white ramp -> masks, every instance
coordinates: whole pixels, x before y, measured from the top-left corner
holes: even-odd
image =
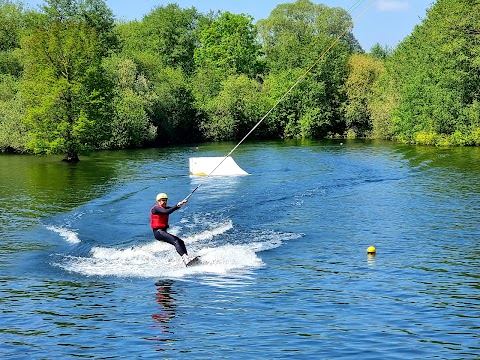
[[[247,175],[249,174],[239,167],[233,159],[230,156],[226,158],[222,157],[204,157],[190,158],[189,161],[190,175],[205,176],[211,175],[212,176],[228,176]]]

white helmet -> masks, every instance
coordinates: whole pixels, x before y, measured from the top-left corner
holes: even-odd
[[[157,202],[161,199],[168,199],[168,197],[166,193],[160,193],[156,196],[156,200]]]

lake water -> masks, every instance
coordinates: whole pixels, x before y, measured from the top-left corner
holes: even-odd
[[[94,153],[74,165],[60,162],[61,157],[0,156],[0,357],[8,359],[188,359],[478,359],[480,355],[480,149],[413,147],[383,142],[343,141],[313,142],[273,142],[245,143],[232,156],[248,176],[199,178],[189,176],[189,157],[225,156],[236,144],[226,143],[186,147]],[[170,216],[171,230],[183,238],[191,255],[202,255],[203,266],[185,268],[172,246],[154,240],[149,225],[149,211],[158,192],[167,192],[173,205],[200,184],[187,205]],[[378,250],[375,256],[365,253],[371,244]]]

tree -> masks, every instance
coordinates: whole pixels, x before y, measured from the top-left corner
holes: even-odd
[[[21,122],[23,115],[23,108],[24,104],[19,93],[19,80],[22,70],[18,49],[20,45],[21,34],[26,27],[25,16],[21,3],[13,3],[9,1],[0,0],[0,110],[0,150],[4,151],[6,150],[23,151],[25,147],[25,134],[28,132]]]
[[[398,46],[387,62],[387,75],[394,86],[388,91],[398,94],[398,105],[393,112],[392,119],[396,134],[401,140],[414,143],[445,144],[475,144],[479,128],[478,117],[474,109],[478,109],[480,81],[480,16],[480,5],[479,1],[459,0],[438,0],[432,8],[428,10],[426,19]]]
[[[151,111],[151,105],[156,95],[151,91],[148,80],[143,75],[138,73],[137,66],[133,60],[116,56],[113,56],[103,60],[103,68],[109,80],[113,85],[112,114],[112,118],[109,132],[111,135],[101,147],[106,148],[120,149],[132,147],[139,147],[155,139],[157,133],[157,129],[152,123],[149,114]]]
[[[24,102],[18,90],[19,86],[19,82],[13,75],[5,74],[0,74],[0,150],[3,151],[7,150],[22,151],[25,149],[26,143],[25,138],[28,133],[27,129],[21,121],[24,115]]]
[[[22,80],[22,93],[26,102],[26,124],[31,130],[27,148],[37,153],[55,153],[62,152],[66,154],[66,161],[75,162],[79,160],[78,155],[81,151],[97,147],[109,135],[104,121],[108,118],[111,93],[111,87],[103,76],[101,61],[106,52],[104,47],[107,36],[100,35],[110,33],[110,27],[100,30],[92,24],[92,19],[96,18],[95,24],[100,24],[99,19],[105,19],[104,24],[110,24],[108,18],[102,18],[104,7],[97,17],[83,15],[95,13],[96,6],[102,1],[86,1],[50,0],[44,9],[45,15],[44,22],[22,40],[22,52],[24,64],[24,74]]]
[[[87,28],[92,29],[96,32],[104,56],[116,49],[118,45],[118,39],[114,32],[114,17],[112,11],[106,4],[104,0],[45,0],[46,5],[42,6],[43,11],[46,16],[47,23],[52,23],[57,21],[62,22],[68,20],[78,24],[84,24]]]
[[[194,99],[189,81],[182,70],[178,68],[167,67],[159,71],[155,77],[153,89],[155,93],[156,99],[152,106],[153,122],[158,128],[158,143],[163,144],[174,142],[179,143],[185,143],[200,140],[200,136],[197,111],[194,107]]]
[[[256,39],[256,29],[253,25],[251,16],[233,14],[227,12],[219,13],[206,25],[202,29],[199,39],[199,45],[195,50],[194,55],[196,70],[193,82],[193,88],[198,109],[202,109],[206,102],[217,96],[221,89],[221,83],[231,75],[244,74],[253,79],[262,69],[260,47]]]
[[[261,71],[261,64],[259,60],[260,52],[260,45],[256,42],[257,32],[251,16],[240,14],[233,14],[229,12],[220,13],[218,17],[202,30],[199,39],[201,46],[198,46],[195,50],[194,56],[197,67],[215,68],[220,70],[227,75],[234,74],[244,74],[252,78]]]
[[[260,120],[262,116],[267,110],[266,103],[263,98],[264,96],[257,82],[243,75],[232,75],[222,82],[221,87],[222,89],[218,95],[208,101],[205,107],[209,117],[202,123],[201,127],[207,139],[216,141],[223,140],[235,140],[244,137],[253,126]]]
[[[395,136],[395,128],[393,118],[395,109],[398,107],[399,99],[399,94],[391,90],[397,88],[395,81],[388,75],[385,69],[379,75],[378,79],[373,84],[371,90],[371,95],[367,103],[368,111],[372,125],[372,138],[389,139],[393,139]]]
[[[330,8],[321,4],[317,5],[307,0],[298,0],[294,3],[280,4],[273,10],[268,18],[258,22],[260,38],[266,58],[266,63],[271,83],[279,83],[271,77],[285,78],[286,83],[279,85],[286,91],[299,77],[288,78],[287,74],[303,74],[308,67],[315,64],[294,91],[289,96],[293,101],[286,100],[272,113],[272,117],[281,125],[276,127],[270,121],[269,126],[278,129],[284,127],[282,137],[312,137],[317,138],[344,132],[345,124],[340,108],[345,99],[343,84],[347,75],[347,60],[351,53],[362,50],[353,36],[349,31],[317,64],[318,59],[351,24],[351,18],[345,10],[338,8]]]
[[[348,64],[350,70],[345,84],[345,88],[347,99],[344,109],[347,128],[356,135],[367,135],[373,128],[369,111],[369,104],[373,96],[373,87],[379,76],[384,70],[384,66],[382,61],[376,59],[370,55],[362,54],[355,54],[350,57]]]
[[[383,46],[378,43],[377,43],[372,46],[372,47],[370,51],[370,55],[374,58],[378,60],[382,60],[385,61],[392,52],[388,45]]]
[[[330,8],[322,4],[315,4],[308,0],[298,0],[293,3],[280,4],[272,11],[269,17],[258,21],[257,26],[259,30],[259,35],[267,61],[268,70],[283,70],[295,68],[305,68],[313,63],[324,50],[352,24],[352,19],[346,11],[340,8]],[[347,32],[340,41],[349,53],[362,51],[361,47],[351,32]]]
[[[206,20],[194,7],[187,9],[182,9],[176,4],[170,4],[166,6],[158,6],[140,21],[133,21],[117,25],[117,33],[122,40],[122,53],[133,58],[140,67],[140,71],[152,78],[158,70],[167,66],[175,68],[181,68],[186,74],[194,71],[193,54],[198,41],[199,26]]]
[[[253,105],[258,103],[252,94],[257,91],[258,84],[254,79],[263,69],[260,48],[256,38],[257,34],[255,27],[252,23],[253,17],[241,14],[237,15],[229,12],[218,12],[210,22],[203,27],[199,38],[200,42],[194,53],[196,70],[192,85],[196,106],[200,111],[202,117],[201,124],[204,136],[209,139],[235,139],[243,132],[242,124],[247,123],[253,119],[246,120],[245,116],[253,115],[250,111],[248,103],[251,100]],[[236,114],[240,118],[235,118]],[[236,111],[233,107],[237,107]]]
[[[164,7],[157,7],[140,21],[136,21],[120,24],[117,29],[122,45],[121,57],[133,59],[138,66],[138,71],[147,81],[150,93],[150,103],[148,107],[148,116],[151,122],[157,129],[158,143],[182,142],[193,141],[199,138],[197,118],[197,111],[194,107],[194,101],[190,77],[194,70],[193,52],[198,43],[199,29],[207,21],[206,17],[198,13],[195,8],[181,9],[175,4],[171,4]]]
[[[15,51],[20,45],[20,40],[21,32],[25,27],[24,15],[22,6],[5,0],[0,0],[0,74],[11,74],[18,77],[21,73],[21,67],[20,60],[16,51]]]

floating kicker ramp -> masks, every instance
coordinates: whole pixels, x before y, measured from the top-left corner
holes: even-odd
[[[189,158],[189,171],[190,175],[203,176],[227,176],[250,175],[239,167],[233,159],[233,158],[229,156],[227,157],[203,157]]]

